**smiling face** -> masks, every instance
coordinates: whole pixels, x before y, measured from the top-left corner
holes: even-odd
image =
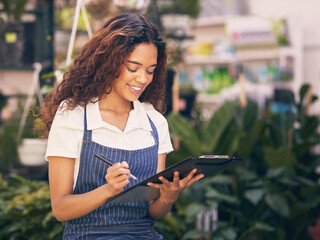
[[[125,62],[123,67],[118,78],[114,82],[112,86],[112,90],[109,95],[113,96],[125,101],[130,102],[137,100],[149,84],[152,82],[154,71],[157,65],[157,60],[158,54],[157,47],[152,43],[142,43],[137,45],[133,51]]]

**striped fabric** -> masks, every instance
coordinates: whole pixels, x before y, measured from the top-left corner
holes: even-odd
[[[153,227],[154,221],[148,214],[148,202],[128,202],[124,203],[107,203],[88,214],[79,218],[67,221],[65,227],[63,240],[75,239],[163,239],[162,236],[156,233]],[[105,156],[115,163],[124,161],[128,162],[132,174],[138,178],[138,180],[130,179],[130,183],[124,188],[126,189],[140,182],[156,173],[158,158],[158,136],[157,129],[149,117],[149,119],[155,143],[153,146],[144,149],[132,150],[119,149],[106,147],[92,141],[92,130],[87,130],[86,109],[85,107],[84,122],[84,128],[83,143],[81,152],[79,173],[73,194],[79,194],[87,192],[105,184],[105,175],[109,166],[94,156],[94,153],[101,154]]]

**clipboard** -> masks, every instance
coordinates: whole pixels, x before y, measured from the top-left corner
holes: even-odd
[[[164,177],[171,182],[173,179],[173,173],[178,170],[180,179],[186,177],[195,167],[197,170],[195,175],[202,173],[207,177],[212,176],[216,174],[224,169],[228,167],[237,164],[244,159],[239,158],[231,157],[224,155],[205,155],[197,157],[190,157],[178,163],[173,165],[162,171],[152,176],[129,188],[117,195],[107,200],[106,204],[107,203],[129,202],[133,202],[148,201],[154,200],[160,196],[160,190],[147,185],[148,182],[159,183],[163,183],[158,179],[160,175]]]

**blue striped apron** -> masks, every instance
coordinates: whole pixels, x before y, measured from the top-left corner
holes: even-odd
[[[148,214],[148,202],[127,202],[125,203],[106,203],[83,217],[66,221],[63,237],[64,240],[85,239],[110,239],[115,240],[140,239],[163,239],[163,237],[156,232],[153,227],[154,221]],[[114,163],[118,162],[127,161],[129,165],[131,173],[138,178],[138,181],[130,178],[130,182],[124,189],[124,190],[153,175],[156,173],[158,160],[158,133],[155,126],[148,116],[152,131],[155,142],[154,146],[136,150],[128,150],[112,148],[104,146],[92,141],[92,130],[87,130],[87,126],[86,107],[84,113],[84,131],[79,170],[76,185],[72,194],[82,194],[97,188],[106,183],[105,179],[105,175],[109,166],[94,156],[94,153],[101,154],[112,160]]]

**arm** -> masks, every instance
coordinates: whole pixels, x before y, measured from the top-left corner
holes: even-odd
[[[154,201],[149,204],[149,215],[154,219],[160,218],[166,214],[171,210],[172,206],[177,199],[180,192],[184,189],[190,186],[195,182],[199,180],[205,176],[203,174],[199,174],[196,176],[194,176],[196,169],[192,170],[186,177],[180,180],[179,177],[179,173],[175,171],[173,182],[169,182],[168,180],[163,177],[159,177],[162,184],[147,183],[149,186],[154,187],[160,189],[160,197]],[[158,168],[157,173],[165,169],[166,154],[158,154]]]
[[[54,214],[59,221],[69,220],[83,216],[89,213],[105,203],[107,199],[123,191],[123,187],[129,183],[128,177],[129,175],[128,164],[125,162],[116,164],[108,168],[105,178],[106,178],[107,183],[89,192],[81,194],[72,194],[73,188],[73,183],[74,163],[75,159],[62,157],[50,156],[52,157],[48,157],[49,161],[49,179],[51,199],[52,209]]]

